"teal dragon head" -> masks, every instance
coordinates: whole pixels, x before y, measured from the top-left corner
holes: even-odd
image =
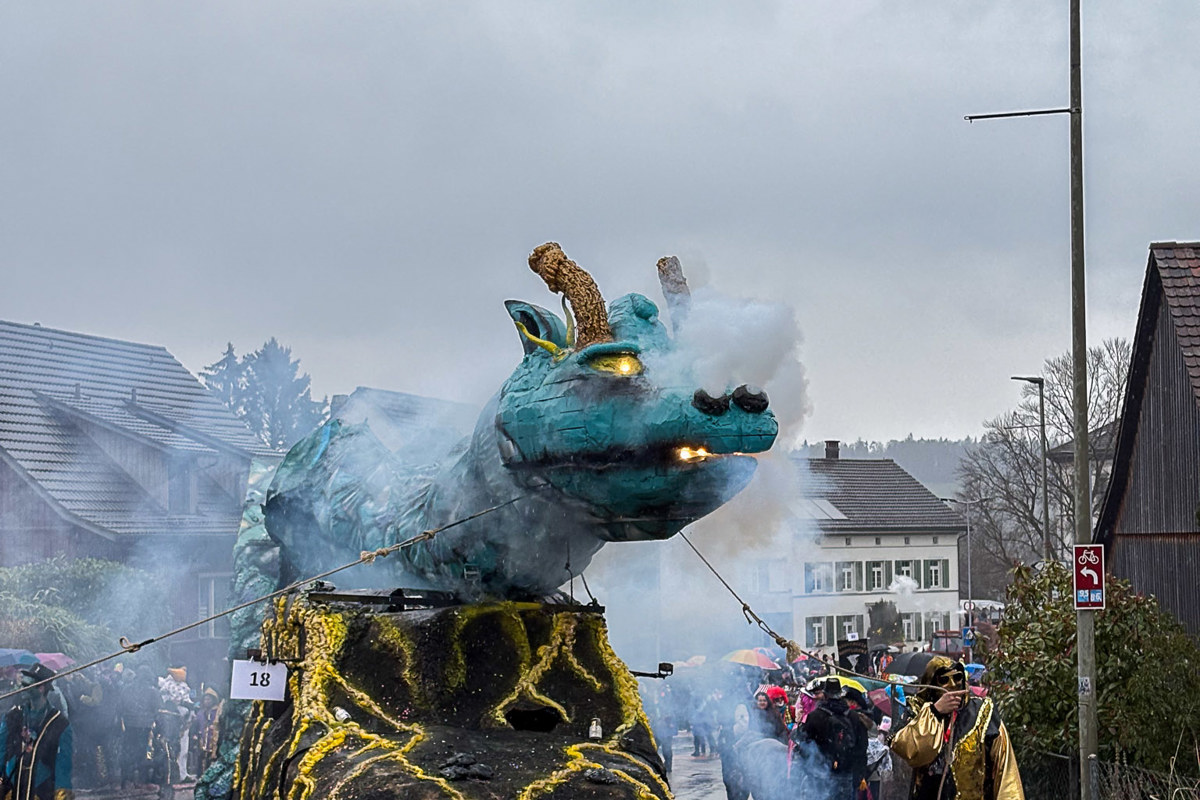
[[[714,396],[671,371],[655,369],[674,346],[653,302],[639,294],[624,295],[606,308],[593,281],[552,242],[535,249],[529,263],[553,291],[562,292],[564,317],[527,302],[509,301],[505,304],[518,330],[526,355],[500,391],[495,420],[500,459],[510,471],[527,471],[590,508],[606,541],[667,538],[726,502],[749,482],[755,467],[753,455],[771,448],[779,428],[763,391],[742,385]],[[675,284],[663,283],[669,302],[685,297],[686,286],[678,272]]]

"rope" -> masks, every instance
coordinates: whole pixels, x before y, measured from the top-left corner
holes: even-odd
[[[813,652],[803,649],[794,641],[786,638],[774,631],[733,588],[682,531],[678,536],[685,542],[742,607],[742,612],[749,624],[755,624],[775,642],[787,655],[789,663],[796,660],[800,654],[821,663],[821,658]],[[829,665],[838,673],[857,678],[861,678],[884,683],[890,686],[899,686],[909,689],[922,689],[927,688],[943,690],[945,688],[916,683],[905,683],[887,680],[859,673],[835,664]]]
[[[371,551],[362,551],[358,559],[313,576],[302,579],[270,593],[242,603],[204,618],[139,642],[133,642],[123,635],[117,642],[121,649],[83,664],[58,672],[52,677],[0,694],[0,701],[119,657],[137,652],[146,646],[185,632],[241,610],[286,594],[360,564],[369,564],[380,558],[410,547],[420,542],[429,540],[441,532],[512,504],[524,496],[520,496],[433,529],[427,530],[399,543]]]

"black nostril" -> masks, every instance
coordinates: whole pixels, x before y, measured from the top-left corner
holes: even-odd
[[[766,410],[769,404],[768,397],[764,391],[754,386],[742,385],[734,390],[732,394],[732,400],[738,407],[749,413],[761,413]]]
[[[723,395],[719,397],[713,397],[708,392],[703,389],[697,389],[693,396],[692,405],[701,412],[709,415],[716,416],[723,414],[729,409],[730,399],[728,395]]]

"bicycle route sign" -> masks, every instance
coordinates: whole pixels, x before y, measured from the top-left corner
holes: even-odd
[[[1074,587],[1074,606],[1076,610],[1105,609],[1105,570],[1103,545],[1098,544],[1074,545],[1073,561]]]

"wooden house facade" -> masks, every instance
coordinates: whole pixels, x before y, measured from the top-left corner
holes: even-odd
[[[1155,596],[1163,608],[1176,615],[1191,635],[1200,636],[1200,466],[1200,242],[1184,243],[1166,242],[1151,245],[1133,347],[1130,373],[1117,433],[1111,477],[1095,530],[1095,540],[1105,544],[1110,573],[1129,580],[1140,593]]]
[[[0,566],[13,566],[56,556],[108,558],[162,575],[173,589],[167,602],[177,623],[188,623],[224,606],[251,460],[278,458],[164,348],[0,320]],[[222,668],[227,648],[226,625],[213,624],[170,640],[170,660],[191,665],[202,676]]]

